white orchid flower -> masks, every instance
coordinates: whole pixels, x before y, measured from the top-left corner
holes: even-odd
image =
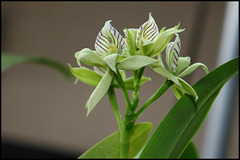
[[[181,43],[180,39],[178,34],[174,34],[176,35],[175,41],[168,44],[166,48],[166,62],[168,66],[168,70],[166,69],[161,61],[161,56],[159,56],[159,59],[161,63],[156,63],[151,65],[152,69],[166,78],[173,81],[174,82],[173,86],[174,92],[177,98],[179,99],[185,93],[193,96],[195,100],[195,102],[198,98],[198,97],[194,89],[185,81],[182,78],[180,78],[192,73],[194,70],[200,66],[208,73],[209,72],[207,67],[202,63],[195,63],[191,65],[190,64],[190,57],[180,57]]]

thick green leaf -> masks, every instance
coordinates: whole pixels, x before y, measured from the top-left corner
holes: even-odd
[[[193,98],[187,94],[183,95],[181,99],[176,103],[163,120],[159,125],[144,148],[140,158],[179,158],[194,136],[201,126],[205,119],[213,103],[221,89],[224,84],[235,75],[238,73],[238,57],[234,59],[217,68],[205,76],[193,86],[199,98],[196,103]]]
[[[76,68],[72,68],[70,64],[69,65],[70,69],[72,73],[76,78],[84,83],[89,85],[92,86],[96,87],[100,81],[102,77],[103,76],[101,76],[95,72],[89,69],[83,67],[79,68],[80,67]]]
[[[109,136],[102,140],[87,151],[82,155],[78,158],[80,159],[91,158],[120,158],[120,132],[118,131]],[[137,154],[142,148],[146,142],[152,129],[152,123],[148,122],[142,122],[144,123],[137,124],[134,126],[130,136],[129,157],[130,158],[134,158]]]
[[[199,158],[199,156],[196,148],[193,142],[191,142],[184,151],[180,157],[180,159],[195,159]]]
[[[9,68],[16,65],[23,63],[33,63],[42,64],[48,66],[57,70],[62,73],[65,77],[69,79],[72,78],[72,75],[68,68],[64,65],[56,61],[45,58],[39,57],[29,57],[21,56],[17,55],[9,54],[2,53],[2,72],[3,72]]]

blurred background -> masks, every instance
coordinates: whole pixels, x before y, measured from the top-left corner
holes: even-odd
[[[237,6],[239,2],[138,2],[131,2],[1,2],[2,52],[33,57],[46,57],[60,62],[65,65],[69,63],[74,67],[78,67],[73,53],[84,48],[94,49],[95,38],[107,20],[112,20],[111,24],[123,35],[123,28],[138,28],[147,21],[150,11],[160,30],[164,27],[171,28],[181,22],[180,28],[185,28],[184,32],[180,33],[182,45],[181,56],[191,56],[191,63],[200,62],[206,64],[211,71],[222,62],[218,61],[222,40],[226,11],[229,4]],[[79,82],[74,86],[74,81],[67,81],[64,76],[52,69],[41,65],[28,63],[11,68],[2,74],[2,113],[2,158],[76,158],[92,146],[110,134],[119,129],[107,96],[101,101],[87,118],[85,104],[94,88]],[[234,158],[239,158],[238,127],[239,123],[238,104],[238,98],[233,102],[228,131],[224,136],[226,142],[221,152],[221,157]],[[147,121],[153,122],[153,130],[177,101],[171,88],[163,96],[151,105],[142,115],[136,123]],[[142,85],[140,92],[140,105],[144,103],[156,90],[164,82],[163,78],[148,68],[143,75],[151,77],[152,81]],[[211,127],[207,127],[209,118],[209,116],[193,139],[201,157],[212,157],[205,154],[207,134],[207,128],[211,131]],[[204,70],[200,68],[184,79],[192,85],[205,75]],[[120,90],[116,90],[121,113],[125,112],[125,105],[124,98]],[[238,97],[238,90],[233,93]]]

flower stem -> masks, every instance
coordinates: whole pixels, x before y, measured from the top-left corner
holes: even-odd
[[[127,108],[130,109],[131,109],[131,104],[128,92],[124,83],[121,75],[118,69],[117,68],[117,73],[114,75],[116,75],[115,78],[118,83],[119,84],[121,89],[122,89],[124,96],[126,100]]]
[[[135,115],[135,118],[136,120],[147,107],[161,96],[173,83],[172,81],[168,80],[166,80],[161,86],[152,96],[152,97],[149,98],[138,111]]]
[[[117,122],[119,127],[120,132],[122,132],[123,125],[121,116],[118,106],[115,93],[113,85],[112,87],[111,85],[108,91],[109,100],[113,109],[114,113],[116,117]]]
[[[128,158],[129,147],[130,135],[131,132],[135,122],[134,119],[134,113],[127,108],[125,113],[123,125],[123,129],[120,136],[120,158],[124,158],[124,159]]]
[[[135,79],[134,86],[134,90],[132,96],[132,108],[134,112],[136,108],[137,108],[139,100],[139,96],[140,84],[141,80],[145,67],[141,67],[143,68],[138,69],[140,70],[134,71],[135,75],[134,73],[135,77],[134,75]]]

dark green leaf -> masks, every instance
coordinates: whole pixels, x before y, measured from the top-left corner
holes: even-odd
[[[197,93],[199,98],[195,103],[193,97],[185,94],[173,107],[159,125],[144,148],[140,158],[179,158],[192,139],[199,129],[204,121],[213,103],[221,89],[224,84],[235,75],[238,73],[238,57],[230,61],[217,68],[205,76],[194,85],[193,87]]]
[[[117,131],[104,139],[95,145],[78,158],[80,159],[91,158],[120,158],[120,133],[121,132]],[[132,158],[136,156],[137,154],[142,148],[146,142],[152,129],[152,123],[148,122],[143,122],[145,123],[136,124],[133,129],[131,133],[130,143],[129,150],[129,158]]]
[[[199,156],[196,148],[193,142],[191,142],[184,151],[182,155],[181,154],[180,159],[195,159],[199,158]]]
[[[23,56],[15,55],[10,54],[2,53],[2,72],[3,72],[9,68],[18,64],[25,63],[36,63],[45,65],[55,69],[62,73],[65,77],[69,79],[72,78],[72,75],[68,68],[64,65],[56,61],[45,58],[40,57],[36,57],[32,58],[33,57],[27,57]]]

